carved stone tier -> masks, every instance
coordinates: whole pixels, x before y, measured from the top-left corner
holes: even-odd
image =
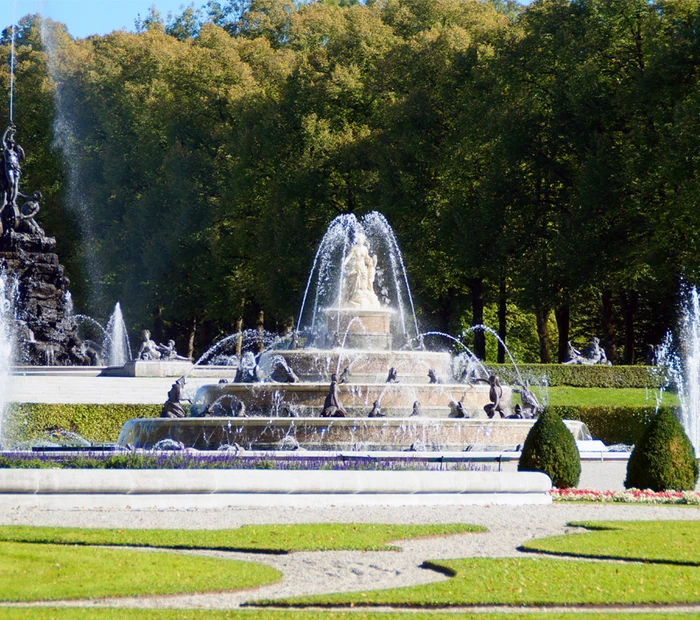
[[[118,441],[118,445],[149,449],[162,439],[171,439],[193,448],[204,450],[215,450],[224,445],[238,445],[245,449],[260,450],[281,450],[301,447],[311,450],[397,450],[461,451],[478,448],[513,449],[522,445],[535,420],[438,420],[423,418],[364,419],[348,418],[329,419],[309,418],[290,419],[280,418],[269,419],[261,418],[185,418],[181,419],[137,419],[126,422],[122,428]],[[585,424],[579,421],[564,420],[576,440],[590,439],[590,433]]]
[[[329,308],[325,310],[326,316],[326,326],[329,334],[335,334],[340,344],[349,349],[390,350],[392,345],[391,326],[391,318],[394,313],[392,309]]]
[[[434,418],[445,418],[449,417],[451,403],[462,402],[464,409],[472,419],[487,418],[483,407],[490,402],[488,385],[379,383],[375,384],[342,384],[338,386],[341,401],[348,414],[359,418],[367,416],[375,401],[379,401],[382,413],[391,417],[408,417],[411,413],[414,402],[419,401],[424,416]],[[198,390],[194,400],[196,410],[203,411],[216,402],[225,408],[231,406],[232,397],[245,403],[246,414],[264,417],[294,415],[305,417],[320,416],[328,389],[328,384],[313,383],[276,384],[272,383],[244,384],[206,384]],[[503,387],[502,403],[505,410],[509,411],[512,394],[510,387]]]
[[[290,367],[302,382],[312,382],[329,383],[332,373],[340,373],[348,366],[350,373],[349,384],[368,383],[383,383],[387,378],[389,368],[395,368],[400,383],[429,383],[428,371],[432,369],[443,383],[452,383],[451,356],[448,352],[408,351],[374,351],[358,349],[351,350],[343,349],[326,350],[314,349],[300,349],[296,350],[273,350],[264,353],[259,363],[274,380],[284,381],[286,375],[281,371],[282,360]]]

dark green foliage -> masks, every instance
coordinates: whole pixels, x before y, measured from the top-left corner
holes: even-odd
[[[518,467],[518,471],[539,471],[549,475],[554,486],[558,488],[568,488],[575,487],[578,483],[581,471],[580,456],[573,436],[563,423],[561,417],[551,410],[546,410],[532,427],[525,441]]]
[[[594,438],[603,441],[606,445],[621,444],[633,445],[637,442],[653,419],[655,414],[655,407],[623,407],[601,406],[551,406],[547,409],[566,419],[580,420],[586,424]]]
[[[546,375],[548,385],[553,387],[560,386],[595,388],[659,388],[665,384],[664,376],[659,368],[642,366],[622,366],[542,364],[522,364],[517,366],[524,377],[540,377]],[[518,378],[512,364],[494,365],[487,365],[501,378],[502,382],[514,384]]]
[[[43,404],[18,403],[11,405],[6,415],[4,437],[7,444],[11,446],[20,442],[39,438],[47,431],[59,429],[73,432],[92,442],[115,442],[125,421],[135,418],[150,418],[159,417],[161,405],[134,405],[112,404],[108,405],[88,404]]]
[[[625,488],[651,489],[655,491],[674,490],[693,490],[698,480],[698,465],[692,445],[679,422],[670,410],[661,410],[635,447],[628,463]]]

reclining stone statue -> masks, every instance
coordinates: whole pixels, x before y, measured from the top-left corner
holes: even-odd
[[[567,359],[562,363],[570,365],[612,365],[608,359],[604,349],[600,345],[600,341],[597,337],[593,337],[591,343],[581,352],[574,348],[570,341],[568,344]]]

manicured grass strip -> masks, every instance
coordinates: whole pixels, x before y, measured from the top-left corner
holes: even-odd
[[[532,558],[476,558],[434,562],[427,565],[454,576],[447,581],[405,588],[290,598],[283,601],[263,601],[251,604],[282,606],[367,606],[388,605],[402,607],[436,607],[466,605],[586,605],[700,603],[700,571],[695,567],[654,564],[628,564]]]
[[[550,387],[546,389],[538,387],[532,387],[538,398],[544,399],[546,395],[549,406],[595,406],[632,407],[655,406],[658,390],[639,388],[627,388],[623,389],[607,388]],[[679,406],[679,399],[677,394],[670,392],[664,392],[661,404],[665,406]]]
[[[523,550],[542,553],[583,557],[617,559],[684,564],[696,566],[700,565],[700,521],[637,521],[633,522],[576,522],[569,525],[587,528],[589,532],[550,537],[529,541],[522,545]]]
[[[441,536],[461,533],[486,531],[485,527],[463,524],[417,525],[359,524],[302,524],[298,525],[246,525],[236,529],[216,530],[171,530],[63,528],[20,526],[0,526],[0,541],[65,544],[202,549],[211,549],[284,553],[296,551],[357,550],[396,550],[400,547],[385,544],[389,541],[432,536]]]
[[[403,620],[455,620],[455,613],[425,612],[368,612],[312,611],[296,610],[292,611],[278,610],[242,610],[228,611],[206,610],[68,608],[34,608],[27,609],[0,609],[0,620],[93,620],[208,620]],[[480,620],[580,620],[582,615],[574,613],[523,613],[479,614],[459,613],[458,618],[474,618]],[[656,620],[697,618],[699,615],[664,613],[634,613],[634,620]],[[584,620],[628,620],[629,614],[623,613],[585,613]]]
[[[254,587],[278,581],[282,574],[270,567],[253,563],[172,553],[135,551],[18,543],[0,543],[0,601],[30,601],[185,593],[211,591],[223,591]]]

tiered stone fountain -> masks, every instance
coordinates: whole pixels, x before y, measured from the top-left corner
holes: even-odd
[[[352,216],[343,216],[334,221],[322,241],[304,297],[305,306],[312,282],[316,281],[316,295],[305,324],[303,306],[297,330],[280,344],[257,355],[255,368],[239,369],[240,382],[205,385],[199,389],[194,399],[191,417],[175,419],[131,420],[122,428],[119,444],[148,448],[167,438],[198,449],[214,449],[234,444],[246,449],[271,450],[302,448],[314,450],[395,450],[460,451],[477,447],[515,447],[523,442],[534,420],[511,419],[511,388],[497,386],[498,402],[505,416],[493,411],[490,420],[486,410],[493,401],[492,389],[485,381],[461,382],[454,377],[467,375],[462,368],[456,368],[450,352],[426,351],[417,327],[403,262],[391,230],[382,216],[374,212],[359,222]],[[586,426],[579,422],[568,422],[577,439],[590,439]]]

